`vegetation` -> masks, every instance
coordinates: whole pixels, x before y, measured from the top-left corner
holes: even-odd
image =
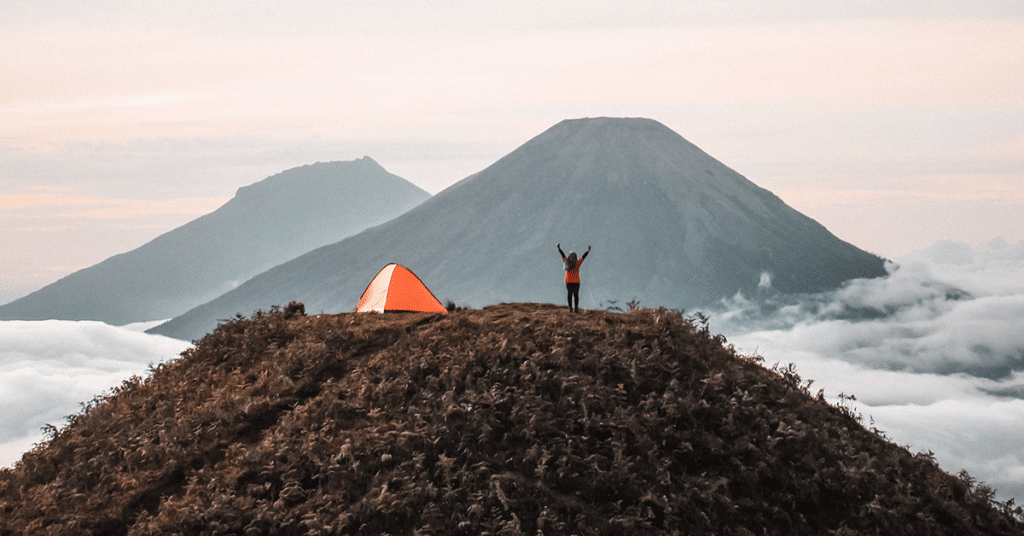
[[[0,472],[0,534],[560,534],[690,534],[723,535],[800,534],[1024,534],[1020,508],[994,502],[989,488],[942,471],[928,454],[913,454],[864,428],[848,406],[832,407],[789,367],[768,370],[755,358],[741,356],[708,331],[706,320],[663,309],[636,309],[622,313],[592,310],[578,316],[551,305],[505,304],[478,310],[455,308],[448,315],[305,315],[300,303],[225,322],[174,361],[155,367],[149,378],[134,378],[95,400],[13,468]]]

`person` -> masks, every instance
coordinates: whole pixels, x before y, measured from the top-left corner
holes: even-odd
[[[592,248],[589,245],[586,252],[577,260],[577,252],[571,251],[567,257],[560,247],[560,242],[556,246],[562,257],[565,274],[565,280],[567,291],[567,298],[570,311],[578,314],[579,292],[580,284],[579,269]]]

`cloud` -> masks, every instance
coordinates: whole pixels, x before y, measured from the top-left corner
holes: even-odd
[[[1019,69],[1024,53],[1016,47],[1022,24],[1014,18],[806,20],[768,23],[740,20],[712,23],[684,16],[660,17],[662,10],[642,9],[640,17],[659,24],[628,24],[621,15],[596,24],[543,25],[531,10],[522,11],[524,25],[509,25],[507,10],[495,9],[485,13],[502,24],[499,32],[478,20],[404,29],[394,15],[382,25],[339,31],[337,24],[308,26],[303,34],[269,35],[260,25],[244,26],[236,12],[215,14],[224,27],[163,24],[96,25],[87,18],[67,21],[57,35],[37,25],[0,35],[0,49],[20,51],[0,58],[0,64],[11,82],[0,115],[0,136],[52,139],[129,139],[154,136],[219,137],[263,131],[299,129],[326,138],[374,135],[391,129],[425,135],[451,127],[463,132],[475,123],[492,137],[503,131],[486,119],[497,111],[519,118],[540,109],[589,105],[593,112],[615,107],[684,104],[757,105],[761,116],[783,107],[786,116],[797,110],[862,111],[903,107],[1020,109]],[[417,9],[398,14],[420,27],[424,13]],[[575,9],[563,12],[566,22],[585,20]],[[461,17],[451,9],[432,14],[444,18]],[[361,21],[361,17],[347,16],[335,22]]]
[[[980,247],[945,241],[901,260],[887,279],[853,281],[837,291],[813,295],[789,296],[774,293],[766,276],[757,297],[735,296],[711,312],[711,327],[727,336],[740,352],[761,354],[767,363],[795,363],[799,373],[836,402],[839,394],[855,395],[854,410],[864,416],[865,424],[883,430],[892,441],[916,451],[931,451],[944,469],[952,474],[966,468],[975,478],[997,488],[999,499],[1024,500],[1024,456],[1019,443],[1024,427],[1024,240],[1014,245],[998,240]],[[47,424],[59,426],[89,400],[133,375],[145,375],[149,366],[177,356],[188,343],[138,332],[147,326],[112,327],[102,323],[55,321],[29,322],[0,321],[0,465],[10,465],[42,438],[41,427]]]
[[[43,438],[41,428],[48,424],[59,427],[66,423],[65,417],[79,412],[83,404],[132,376],[147,374],[149,366],[174,358],[188,347],[188,343],[160,336],[149,335],[127,327],[116,327],[98,322],[49,321],[0,321],[0,466],[9,466],[19,459],[21,454]]]
[[[181,214],[197,216],[211,212],[225,203],[229,199],[218,197],[201,197],[158,199],[137,199],[107,198],[79,195],[72,193],[29,192],[13,194],[0,194],[0,211],[14,214],[27,209],[32,212],[25,212],[34,218],[45,217],[67,218],[72,217],[109,219],[142,217],[160,214]]]
[[[940,180],[927,177],[917,177],[918,185],[913,189],[885,189],[809,188],[780,190],[775,192],[790,203],[813,207],[833,207],[838,205],[861,204],[876,202],[880,200],[893,199],[904,201],[919,199],[937,202],[957,202],[973,200],[1012,205],[1024,205],[1024,188],[1018,183],[994,180],[988,177],[964,175],[957,176],[955,180]],[[963,179],[975,179],[975,184],[970,191],[963,191]]]
[[[1024,431],[1024,240],[1013,246],[999,239],[977,247],[958,242],[943,241],[892,264],[888,278],[852,281],[835,291],[811,295],[781,295],[763,287],[756,298],[738,295],[719,304],[711,314],[712,328],[723,333],[740,352],[762,355],[767,363],[795,363],[802,377],[815,380],[814,388],[824,388],[826,396],[836,402],[840,394],[856,396],[855,409],[898,444],[909,446],[912,451],[932,451],[943,468],[953,473],[966,468],[974,477],[998,489],[1000,498],[1024,499],[1024,459],[1019,440]]]

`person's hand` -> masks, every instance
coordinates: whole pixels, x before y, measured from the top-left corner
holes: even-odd
[[[588,253],[591,249],[591,246],[589,245],[588,246],[588,251],[587,249]]]
[[[558,243],[557,242],[556,247],[560,248],[560,243]]]

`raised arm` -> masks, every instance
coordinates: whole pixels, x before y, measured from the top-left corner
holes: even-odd
[[[588,248],[586,252],[584,252],[584,253],[580,259],[580,263],[581,262],[586,258],[589,253],[591,249],[591,246],[588,245]]]
[[[561,250],[560,245],[560,243],[559,242],[556,246],[563,259],[565,258],[565,253]]]

